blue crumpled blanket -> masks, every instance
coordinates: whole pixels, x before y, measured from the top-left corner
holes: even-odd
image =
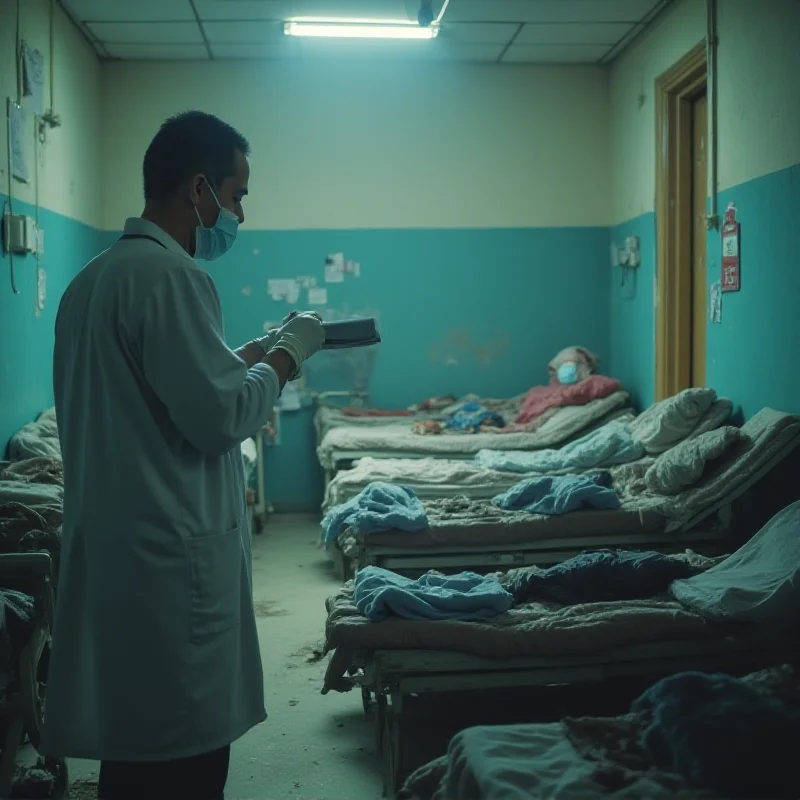
[[[470,401],[465,403],[449,415],[443,422],[445,428],[451,430],[469,431],[475,433],[484,425],[501,428],[505,426],[505,421],[501,414],[495,411],[490,411],[477,402]]]
[[[451,577],[430,572],[414,580],[375,566],[369,566],[358,571],[354,580],[354,601],[361,614],[374,622],[393,616],[417,620],[485,620],[496,616],[508,610],[513,602],[512,595],[504,589],[496,578],[463,572]]]
[[[477,467],[511,472],[548,474],[559,471],[570,470],[578,471],[596,468],[606,468],[635,461],[645,455],[645,448],[631,436],[626,423],[612,421],[577,440],[557,449],[547,449],[529,452],[521,451],[480,450],[473,459]]]
[[[656,761],[679,774],[693,787],[712,791],[726,797],[747,798],[797,798],[800,794],[800,761],[797,757],[797,744],[800,739],[800,718],[791,712],[776,698],[759,691],[741,680],[722,674],[710,675],[698,672],[684,672],[664,679],[648,689],[632,704],[632,711],[650,715],[649,723],[642,733],[642,743]]]
[[[665,592],[673,581],[694,576],[704,569],[685,560],[653,551],[603,550],[584,552],[548,568],[532,567],[510,571],[501,582],[513,594],[515,603],[543,600],[557,602],[565,605],[646,598]]]
[[[544,515],[560,515],[580,509],[619,509],[620,501],[616,492],[611,486],[611,477],[609,473],[603,472],[589,475],[546,476],[523,480],[505,492],[494,497],[492,502],[504,509]]]
[[[372,533],[386,530],[395,529],[411,532],[421,531],[428,526],[428,519],[424,507],[414,491],[409,488],[382,482],[372,482],[362,492],[345,503],[331,509],[322,520],[323,537],[326,547],[330,546],[337,538],[344,528],[349,526],[357,533]]]

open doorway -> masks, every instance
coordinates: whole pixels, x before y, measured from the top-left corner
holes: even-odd
[[[706,217],[707,185],[707,141],[708,121],[706,45],[702,42],[656,81],[656,210],[657,244],[656,379],[656,399],[663,399],[686,388],[705,386],[707,299]]]

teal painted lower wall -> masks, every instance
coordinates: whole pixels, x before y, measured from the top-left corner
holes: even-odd
[[[720,193],[719,210],[722,215],[729,202],[735,203],[740,224],[741,291],[723,294],[721,324],[709,324],[707,344],[707,382],[721,394],[733,398],[747,418],[765,406],[792,413],[800,413],[800,377],[795,350],[800,344],[800,253],[798,249],[796,231],[800,225],[800,169],[799,165],[751,181]],[[712,281],[720,279],[721,239],[719,231],[713,231],[708,238],[709,267]]]
[[[792,236],[800,218],[800,164],[723,191],[717,198],[721,215],[729,202],[735,203],[741,227],[741,291],[723,295],[721,324],[707,323],[706,384],[734,401],[747,419],[766,405],[790,413],[800,413],[800,372],[794,366],[794,348],[800,340],[800,258]],[[625,382],[643,407],[652,402],[655,382],[655,318],[653,285],[655,274],[655,215],[648,213],[611,229],[611,240],[621,245],[627,235],[639,235],[643,261],[631,284],[620,285],[619,270],[615,270],[611,294],[610,334],[611,368],[614,375]],[[721,255],[720,231],[712,231],[708,237],[708,285],[719,280]]]
[[[642,409],[652,404],[654,399],[655,377],[655,299],[654,292],[656,255],[655,214],[648,213],[610,229],[612,243],[621,248],[628,236],[638,236],[642,264],[636,269],[606,268],[611,277],[610,342],[611,358],[610,373],[627,387],[637,408]]]
[[[377,406],[400,408],[435,394],[472,392],[500,397],[513,395],[547,379],[546,365],[559,349],[570,344],[585,344],[607,361],[609,352],[608,320],[609,300],[607,228],[446,230],[250,231],[244,227],[231,254],[210,267],[221,297],[229,342],[236,346],[261,333],[265,321],[280,320],[292,307],[307,307],[305,292],[295,304],[272,301],[267,292],[267,279],[312,276],[328,289],[328,312],[378,315],[383,341],[375,351],[374,372],[369,386],[372,400]],[[323,482],[315,455],[310,411],[284,413],[282,444],[268,453],[266,465],[270,498],[277,508],[319,508]],[[353,384],[326,354],[319,354],[307,367],[309,383],[320,392]],[[360,264],[360,278],[346,277],[344,284],[324,284],[324,256],[339,252]]]
[[[0,456],[5,449],[8,439],[21,427],[53,403],[52,386],[52,356],[55,318],[60,298],[69,281],[100,249],[101,237],[96,229],[43,208],[39,213],[40,224],[44,230],[44,252],[39,262],[46,273],[46,300],[44,310],[37,316],[36,310],[37,294],[36,262],[32,256],[14,256],[14,263],[18,295],[11,292],[11,257],[0,254],[2,269],[0,277]],[[35,209],[29,205],[15,200],[13,204],[14,212],[35,217]],[[7,197],[0,194],[0,204],[5,204]]]
[[[652,403],[655,378],[654,292],[655,262],[655,216],[649,213],[611,229],[611,239],[620,245],[628,234],[639,236],[643,263],[625,284],[609,263],[608,228],[476,230],[250,231],[245,226],[231,255],[210,266],[222,300],[229,342],[235,347],[261,333],[265,322],[279,320],[293,307],[307,307],[305,295],[293,303],[272,301],[266,286],[269,278],[314,277],[329,290],[328,313],[378,315],[384,342],[376,350],[370,392],[375,405],[401,407],[433,394],[473,392],[508,397],[546,379],[546,364],[560,347],[583,343],[601,355],[603,371],[622,379],[641,408]],[[722,325],[708,325],[708,384],[735,401],[748,417],[765,405],[800,414],[800,374],[793,366],[793,347],[800,338],[800,268],[791,236],[800,214],[800,169],[799,165],[722,192],[719,209],[735,201],[742,227],[742,291],[723,298]],[[35,264],[31,257],[15,259],[19,296],[11,294],[8,257],[4,258],[0,300],[0,443],[53,402],[51,384],[53,325],[59,297],[70,279],[87,261],[115,240],[117,232],[101,232],[45,209],[39,214],[46,233],[42,265],[47,274],[47,306],[37,318]],[[278,509],[317,509],[323,482],[316,460],[310,409],[284,413],[281,445],[267,453],[268,495]],[[308,366],[309,383],[317,390],[345,388],[353,378],[323,354]],[[336,251],[361,264],[361,276],[338,284],[323,284],[323,257]],[[720,246],[719,232],[709,234],[709,284],[718,278]],[[33,215],[31,207],[15,202],[15,210]]]

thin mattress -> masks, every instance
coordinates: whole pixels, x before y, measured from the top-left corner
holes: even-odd
[[[360,427],[350,426],[336,427],[326,433],[317,450],[320,463],[324,469],[334,469],[337,463],[344,460],[350,461],[363,456],[419,458],[434,456],[449,458],[471,458],[481,449],[512,450],[534,450],[556,446],[579,434],[585,433],[594,425],[602,424],[626,412],[629,402],[628,392],[620,391],[580,406],[569,406],[559,409],[536,430],[532,432],[422,435],[414,433],[410,421],[405,425],[392,424]]]

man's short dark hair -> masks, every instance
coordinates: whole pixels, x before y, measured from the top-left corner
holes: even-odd
[[[246,139],[232,127],[213,115],[198,111],[187,111],[172,117],[164,122],[148,147],[144,158],[143,171],[145,200],[161,201],[172,197],[182,183],[198,173],[203,173],[212,181],[216,190],[226,178],[235,173],[235,154],[238,149],[245,156],[249,155],[250,147]]]

